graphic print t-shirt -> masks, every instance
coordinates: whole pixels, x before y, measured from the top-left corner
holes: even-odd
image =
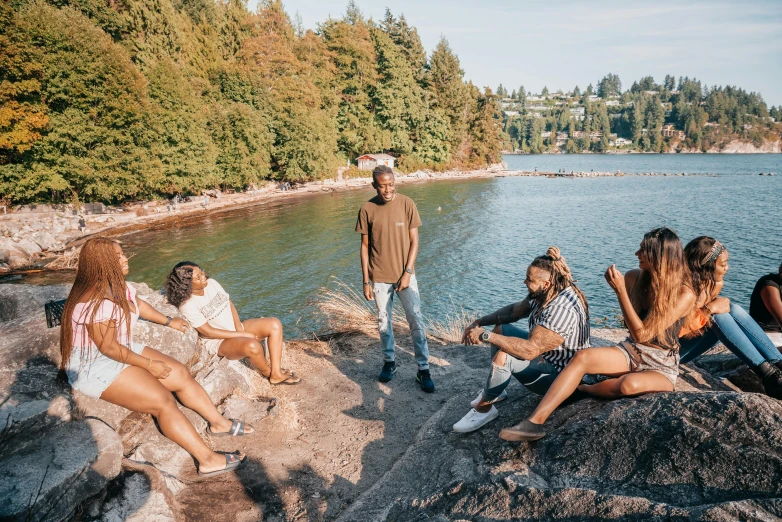
[[[198,328],[208,323],[211,327],[235,332],[235,327],[231,310],[229,296],[218,282],[213,279],[208,279],[203,296],[193,295],[179,307],[181,313],[193,328]]]
[[[380,196],[376,196],[362,206],[359,212],[355,231],[369,236],[369,263],[371,280],[378,283],[397,283],[402,276],[407,262],[410,246],[409,230],[421,227],[421,221],[415,204],[412,199],[397,193],[393,201],[384,203]]]

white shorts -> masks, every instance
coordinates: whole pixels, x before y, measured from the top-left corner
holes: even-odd
[[[96,354],[81,354],[78,347],[74,347],[66,371],[69,382],[73,388],[90,397],[99,398],[101,395],[128,365],[110,358],[95,349]],[[141,354],[146,345],[138,343],[131,343],[130,349],[137,354]]]

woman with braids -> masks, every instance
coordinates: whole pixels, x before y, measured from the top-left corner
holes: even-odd
[[[476,320],[464,331],[463,344],[491,343],[492,349],[491,370],[483,390],[471,403],[472,409],[453,427],[454,431],[464,433],[474,431],[496,418],[499,413],[494,404],[508,398],[505,390],[512,376],[528,389],[537,394],[544,394],[560,372],[579,351],[589,346],[590,332],[587,300],[575,283],[569,268],[557,247],[550,247],[544,255],[535,258],[527,269],[524,283],[529,291],[525,299]],[[512,324],[526,317],[530,318],[528,331]],[[492,332],[483,328],[494,324]]]
[[[184,317],[199,333],[207,349],[219,356],[234,360],[246,358],[272,385],[285,384],[290,385],[299,383],[301,379],[292,372],[281,368],[283,344],[283,330],[281,322],[276,318],[258,318],[241,321],[237,311],[226,292],[216,280],[209,278],[197,264],[187,261],[176,264],[167,278],[165,293],[169,303],[177,307]],[[261,341],[267,338],[271,363],[267,363]]]
[[[206,392],[193,378],[184,365],[152,348],[133,342],[133,329],[139,317],[184,330],[187,326],[180,320],[168,318],[137,297],[134,288],[125,282],[124,277],[128,272],[128,261],[119,245],[113,240],[98,238],[85,242],[80,254],[76,278],[64,308],[61,336],[62,366],[72,387],[89,396],[99,398],[134,411],[154,415],[163,434],[189,452],[198,461],[198,475],[211,476],[238,469],[246,460],[240,453],[216,453],[208,447],[179,408],[172,394],[176,394],[180,402],[200,415],[210,424],[207,430],[210,434],[239,436],[255,431],[242,422],[225,419],[216,409]]]
[[[617,346],[597,347],[579,351],[559,375],[530,417],[519,424],[501,431],[499,436],[506,441],[537,440],[545,436],[544,423],[557,407],[578,389],[605,399],[632,396],[653,392],[673,391],[678,374],[678,337],[685,320],[695,305],[695,295],[690,286],[691,280],[680,239],[673,230],[663,227],[653,230],[645,235],[637,252],[640,268],[623,275],[613,264],[606,270],[605,277],[609,285],[616,293],[625,323],[631,336]],[[615,377],[592,385],[579,385],[586,374],[599,374]]]
[[[742,307],[726,298],[719,296],[724,284],[724,277],[728,269],[729,253],[717,239],[701,235],[689,242],[684,251],[692,277],[692,285],[697,295],[696,308],[694,315],[698,322],[692,328],[693,332],[680,339],[681,362],[686,363],[701,355],[721,341],[733,353],[746,364],[761,380],[767,394],[777,399],[782,399],[782,356],[763,330]]]

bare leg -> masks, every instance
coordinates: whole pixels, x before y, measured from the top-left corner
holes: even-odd
[[[233,360],[238,360],[247,358],[252,365],[260,370],[261,374],[267,377],[270,375],[271,370],[265,358],[263,348],[259,340],[248,338],[232,338],[226,339],[221,343],[218,351],[218,355]]]
[[[625,356],[619,348],[613,347],[602,347],[598,348],[590,348],[579,351],[558,376],[529,419],[534,424],[543,424],[558,406],[568,398],[577,388],[581,380],[585,374],[595,374],[616,375],[626,373],[630,370]]]
[[[180,410],[171,392],[157,379],[144,369],[133,366],[124,369],[102,394],[101,399],[134,411],[153,415],[157,420],[164,435],[190,453],[198,462],[200,471],[208,472],[224,469],[226,464],[225,457],[211,450],[200,437],[192,425]]]
[[[627,374],[615,379],[611,379],[592,385],[581,385],[577,388],[582,391],[602,398],[611,399],[634,396],[652,392],[657,392],[674,391],[673,383],[659,372],[649,371]]]
[[[281,371],[281,364],[283,344],[283,328],[281,322],[276,318],[259,318],[257,319],[249,319],[243,322],[245,329],[253,333],[260,339],[267,338],[268,345],[269,349],[271,372],[269,376],[269,381],[274,384],[284,381],[291,376]],[[260,356],[263,358],[263,351]]]
[[[153,359],[162,361],[172,369],[168,378],[157,380],[171,392],[175,393],[182,404],[202,416],[210,425],[210,429],[215,432],[226,432],[232,427],[232,422],[221,415],[204,389],[190,374],[186,367],[174,359],[160,352],[146,346],[140,355]],[[245,433],[255,432],[251,426],[245,426]]]

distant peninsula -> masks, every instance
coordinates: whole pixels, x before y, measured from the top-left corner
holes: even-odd
[[[501,85],[495,90],[501,111],[503,153],[609,153],[632,152],[677,153],[782,153],[782,106],[768,108],[760,94],[731,86],[706,86],[694,78],[667,75],[661,85],[647,75],[624,92],[618,74],[608,74],[598,82],[596,90],[591,83],[583,92],[577,85],[572,91],[550,91],[545,87],[537,95],[526,91],[523,86],[510,92]]]

